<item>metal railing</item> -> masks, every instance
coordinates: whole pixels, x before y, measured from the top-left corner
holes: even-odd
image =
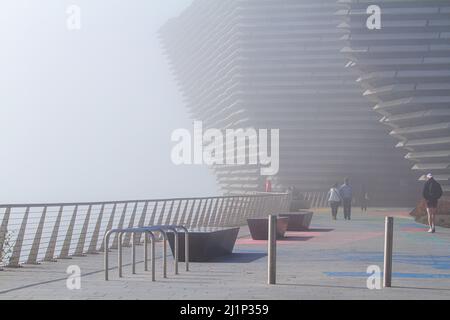
[[[11,246],[10,254],[3,259],[2,266],[17,267],[23,264],[36,264],[42,261],[56,261],[56,259],[68,259],[72,256],[81,256],[103,252],[104,248],[103,239],[107,230],[160,225],[182,225],[190,229],[200,227],[218,227],[237,226],[245,224],[247,218],[267,216],[272,213],[287,211],[289,207],[291,196],[287,193],[258,193],[260,194],[194,198],[185,198],[117,201],[99,202],[20,204],[0,205],[0,252],[4,252],[5,246]],[[131,234],[124,234],[123,245],[129,247],[131,242]],[[118,234],[114,235],[110,248],[118,249]],[[136,235],[136,242],[141,243],[141,235]]]
[[[121,229],[115,229],[107,231],[104,240],[104,246],[108,248],[111,235],[117,233],[119,238],[118,245],[118,263],[119,277],[122,277],[123,269],[122,259],[123,255],[122,246],[123,238],[123,234],[132,233],[132,273],[136,274],[136,235],[144,234],[144,271],[148,271],[148,236],[151,240],[151,251],[152,273],[152,281],[155,281],[155,244],[156,240],[155,233],[160,233],[163,237],[163,278],[167,278],[167,240],[168,242],[167,232],[174,232],[174,265],[175,275],[178,275],[179,246],[179,230],[181,229],[184,234],[184,240],[185,252],[184,254],[186,271],[189,271],[189,230],[183,226],[177,226],[164,225],[160,226],[144,227]],[[109,250],[104,250],[104,261],[105,281],[109,280]]]

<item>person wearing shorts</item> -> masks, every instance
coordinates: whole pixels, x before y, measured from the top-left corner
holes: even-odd
[[[442,195],[442,190],[441,186],[433,177],[430,172],[427,176],[427,180],[424,186],[423,192],[423,196],[426,202],[427,211],[428,217],[428,221],[430,229],[427,231],[430,233],[435,233],[435,217],[437,213],[438,203],[439,200]]]

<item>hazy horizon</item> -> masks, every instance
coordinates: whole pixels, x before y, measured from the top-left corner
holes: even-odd
[[[43,0],[38,2],[22,0],[8,0],[1,3],[0,20],[0,68],[0,115],[2,122],[0,129],[1,166],[0,177],[0,203],[120,200],[214,195],[218,193],[215,178],[205,166],[175,166],[170,160],[170,151],[173,145],[170,139],[171,132],[178,128],[191,128],[192,124],[166,60],[162,53],[157,31],[169,18],[177,16],[192,0],[171,0],[157,3],[140,0],[129,2],[114,0],[69,1]],[[81,30],[69,31],[66,27],[67,7],[73,4],[81,7]]]

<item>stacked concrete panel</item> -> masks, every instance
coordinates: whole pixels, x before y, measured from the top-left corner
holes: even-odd
[[[343,51],[352,61],[347,65],[355,70],[358,76],[358,81],[365,90],[364,94],[373,104],[376,111],[382,115],[381,122],[391,128],[390,135],[399,140],[397,147],[407,151],[406,158],[413,162],[412,168],[419,179],[424,181],[426,173],[431,172],[442,185],[447,194],[450,194],[450,1],[420,0],[382,0],[376,1],[346,0],[340,2],[343,9],[337,13],[344,19],[340,27],[348,33],[344,38],[347,44]],[[369,5],[378,5],[381,10],[381,29],[370,30],[366,23],[369,16],[367,9]]]
[[[362,184],[368,189],[372,204],[387,205],[412,203],[417,197],[417,185],[400,149],[395,149],[395,139],[389,136],[385,128],[378,120],[378,114],[371,109],[371,103],[364,98],[360,86],[355,82],[354,75],[345,66],[348,59],[341,53],[343,30],[338,28],[341,16],[336,15],[340,5],[334,0],[197,0],[178,17],[170,20],[161,30],[163,44],[193,119],[203,120],[206,127],[219,128],[280,128],[280,172],[273,178],[275,190],[294,186],[318,205],[326,204],[325,194],[331,185],[347,176],[351,178],[357,195]],[[260,174],[258,166],[214,166],[220,187],[226,192],[262,191],[265,179]]]

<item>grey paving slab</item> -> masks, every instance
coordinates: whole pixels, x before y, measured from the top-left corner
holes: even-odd
[[[450,229],[438,228],[436,234],[428,234],[425,226],[415,223],[407,214],[407,209],[374,209],[366,214],[354,213],[351,221],[338,220],[333,222],[326,210],[320,210],[314,215],[311,232],[288,232],[288,237],[278,242],[277,285],[270,286],[266,284],[267,264],[267,242],[251,240],[246,227],[242,227],[233,255],[207,263],[192,263],[190,272],[184,272],[184,265],[180,262],[180,274],[175,276],[171,257],[169,261],[168,278],[162,279],[162,260],[159,251],[156,262],[157,282],[151,281],[149,272],[143,272],[142,247],[138,248],[139,262],[136,275],[131,275],[130,250],[124,250],[124,278],[117,278],[117,268],[111,271],[111,281],[103,281],[103,255],[93,255],[34,266],[26,265],[19,269],[10,269],[0,272],[0,299],[189,299],[199,300],[220,299],[418,299],[450,299]],[[370,291],[367,287],[367,267],[371,265],[383,266],[384,218],[387,214],[395,217],[393,288]],[[66,285],[67,277],[66,270],[69,265],[78,265],[82,271],[81,290],[69,290]],[[111,251],[112,267],[116,266],[117,251]]]

